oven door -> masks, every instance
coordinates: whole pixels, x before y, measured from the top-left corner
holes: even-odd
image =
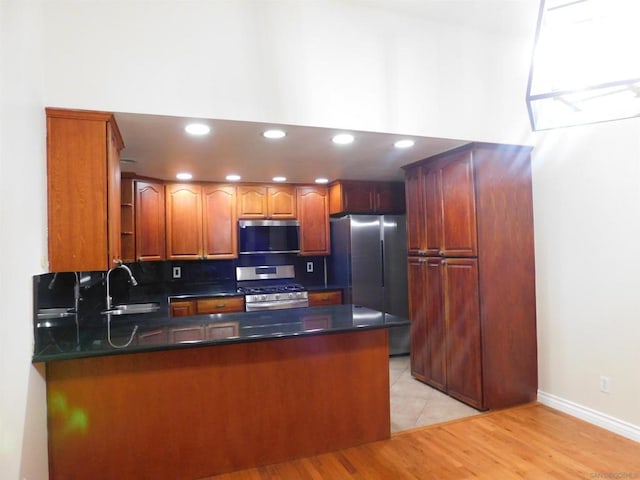
[[[308,299],[293,299],[289,300],[283,300],[265,301],[253,302],[245,303],[245,310],[248,312],[253,311],[286,309],[293,308],[308,307]]]

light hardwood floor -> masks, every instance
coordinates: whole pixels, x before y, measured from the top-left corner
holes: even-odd
[[[490,480],[529,479],[586,479],[611,478],[640,479],[640,444],[619,436],[570,416],[538,404],[529,405],[488,413],[450,422],[393,434],[391,439],[303,459],[212,477],[206,480],[283,480],[306,479],[316,480],[359,479],[365,480],[484,479]]]

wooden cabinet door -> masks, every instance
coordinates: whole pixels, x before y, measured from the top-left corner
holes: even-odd
[[[424,204],[422,188],[422,167],[414,167],[406,171],[405,180],[406,211],[407,233],[407,243],[408,253],[410,256],[423,255],[425,254],[423,243],[424,216]]]
[[[375,187],[372,193],[372,204],[374,212],[380,214],[398,214],[405,213],[404,189],[402,183],[380,183],[375,185]]]
[[[414,377],[424,382],[430,374],[427,370],[427,344],[425,292],[426,288],[426,273],[425,258],[413,257],[409,257],[408,262],[408,282],[409,290],[408,294],[409,306],[409,317],[411,322],[410,331],[410,356],[411,372]]]
[[[436,388],[443,390],[447,390],[446,351],[446,335],[444,309],[443,276],[444,266],[443,259],[431,257],[424,262],[425,268],[424,279],[426,287],[424,291],[425,301],[426,345],[426,351],[427,375],[426,382]]]
[[[443,214],[441,230],[442,234],[440,241],[442,256],[470,257],[477,255],[477,238],[475,192],[474,178],[471,152],[462,152],[446,160],[440,170],[442,209]]]
[[[203,238],[204,258],[209,259],[226,259],[237,258],[238,254],[237,235],[236,196],[236,186],[208,184],[203,186]]]
[[[343,207],[344,211],[355,214],[360,213],[366,214],[374,212],[372,197],[373,195],[373,185],[367,182],[344,182],[342,191],[343,199]]]
[[[478,280],[478,265],[476,259],[445,259],[444,264],[444,278],[445,314],[447,359],[446,364],[448,394],[478,408],[482,408],[483,399],[482,392],[482,360]]]
[[[263,185],[241,185],[237,189],[238,218],[247,219],[261,219],[266,218],[268,213],[267,188]]]
[[[330,238],[329,223],[328,200],[328,192],[326,187],[318,186],[306,186],[302,187],[297,187],[297,196],[298,216],[300,224],[300,255],[330,255]]]
[[[430,256],[437,256],[443,254],[442,243],[442,217],[443,213],[442,208],[442,186],[440,170],[436,165],[431,166],[427,166],[422,169],[421,186],[423,193],[424,210],[423,211],[423,254]]]
[[[172,300],[170,303],[170,317],[183,317],[195,315],[195,302],[192,300]]]
[[[153,261],[164,260],[166,256],[165,249],[165,197],[164,184],[159,182],[137,181],[135,187],[136,191],[135,204],[135,253],[138,261]]]
[[[180,260],[199,259],[203,258],[202,223],[202,190],[199,185],[189,184],[167,184],[165,193],[166,207],[166,241],[167,259],[174,260]]]
[[[277,219],[289,219],[296,218],[296,200],[295,187],[283,185],[281,186],[269,186],[267,189],[268,196],[267,197],[267,214],[268,218]]]

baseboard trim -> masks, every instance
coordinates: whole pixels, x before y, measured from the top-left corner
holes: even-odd
[[[554,395],[538,390],[537,398],[539,403],[571,415],[615,433],[640,443],[640,426],[635,425],[570,401]]]

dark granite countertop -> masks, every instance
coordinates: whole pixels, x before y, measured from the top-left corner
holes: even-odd
[[[169,318],[165,309],[154,313],[112,316],[109,330],[106,315],[97,322],[76,321],[73,315],[58,322],[42,322],[35,327],[36,344],[32,362],[48,362],[78,358],[215,345],[253,341],[262,341],[280,338],[337,333],[367,329],[385,328],[410,324],[409,320],[356,305],[335,305],[279,310],[203,315],[175,318]],[[130,341],[127,347],[120,347]]]

